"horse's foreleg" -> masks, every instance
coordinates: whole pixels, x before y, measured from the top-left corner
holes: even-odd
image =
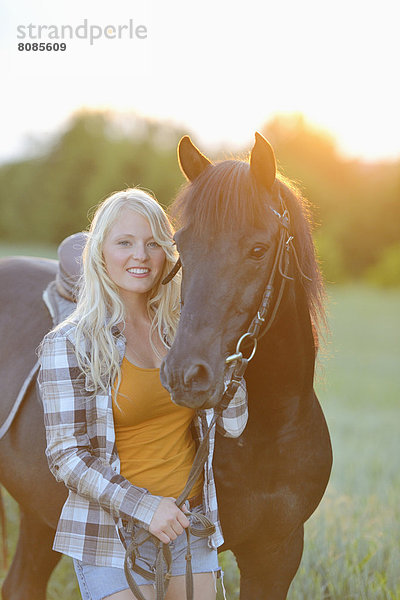
[[[262,538],[253,544],[238,547],[233,550],[237,560],[240,571],[240,600],[285,600],[287,595],[290,584],[296,573],[300,562],[303,550],[303,525],[284,542],[272,550]]]
[[[51,549],[55,531],[41,522],[31,513],[21,511],[20,528],[18,543],[11,567],[2,587],[2,596],[4,600],[45,600],[47,584],[53,570],[62,556]]]

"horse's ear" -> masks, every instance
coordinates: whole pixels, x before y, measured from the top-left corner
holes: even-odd
[[[268,190],[270,190],[275,180],[276,174],[276,162],[274,152],[272,147],[269,143],[260,133],[256,132],[255,137],[256,140],[253,148],[251,152],[250,163],[250,168],[257,181]]]
[[[189,136],[184,136],[180,141],[178,147],[178,159],[180,167],[182,171],[188,180],[192,181],[209,166],[212,164],[198,149],[192,142]]]

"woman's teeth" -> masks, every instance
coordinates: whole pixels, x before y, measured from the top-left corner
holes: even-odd
[[[144,274],[149,272],[151,270],[147,268],[130,268],[126,270],[128,271],[128,272],[136,274]]]

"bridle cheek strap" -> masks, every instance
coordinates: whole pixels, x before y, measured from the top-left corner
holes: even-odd
[[[162,285],[166,285],[167,284],[173,279],[180,269],[182,265],[180,257],[179,256],[174,266],[167,276],[161,281]]]

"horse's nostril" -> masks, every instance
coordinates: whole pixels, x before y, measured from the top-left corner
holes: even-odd
[[[209,388],[212,377],[211,370],[206,363],[191,364],[184,372],[183,380],[185,387],[193,387],[196,391],[205,390]]]

